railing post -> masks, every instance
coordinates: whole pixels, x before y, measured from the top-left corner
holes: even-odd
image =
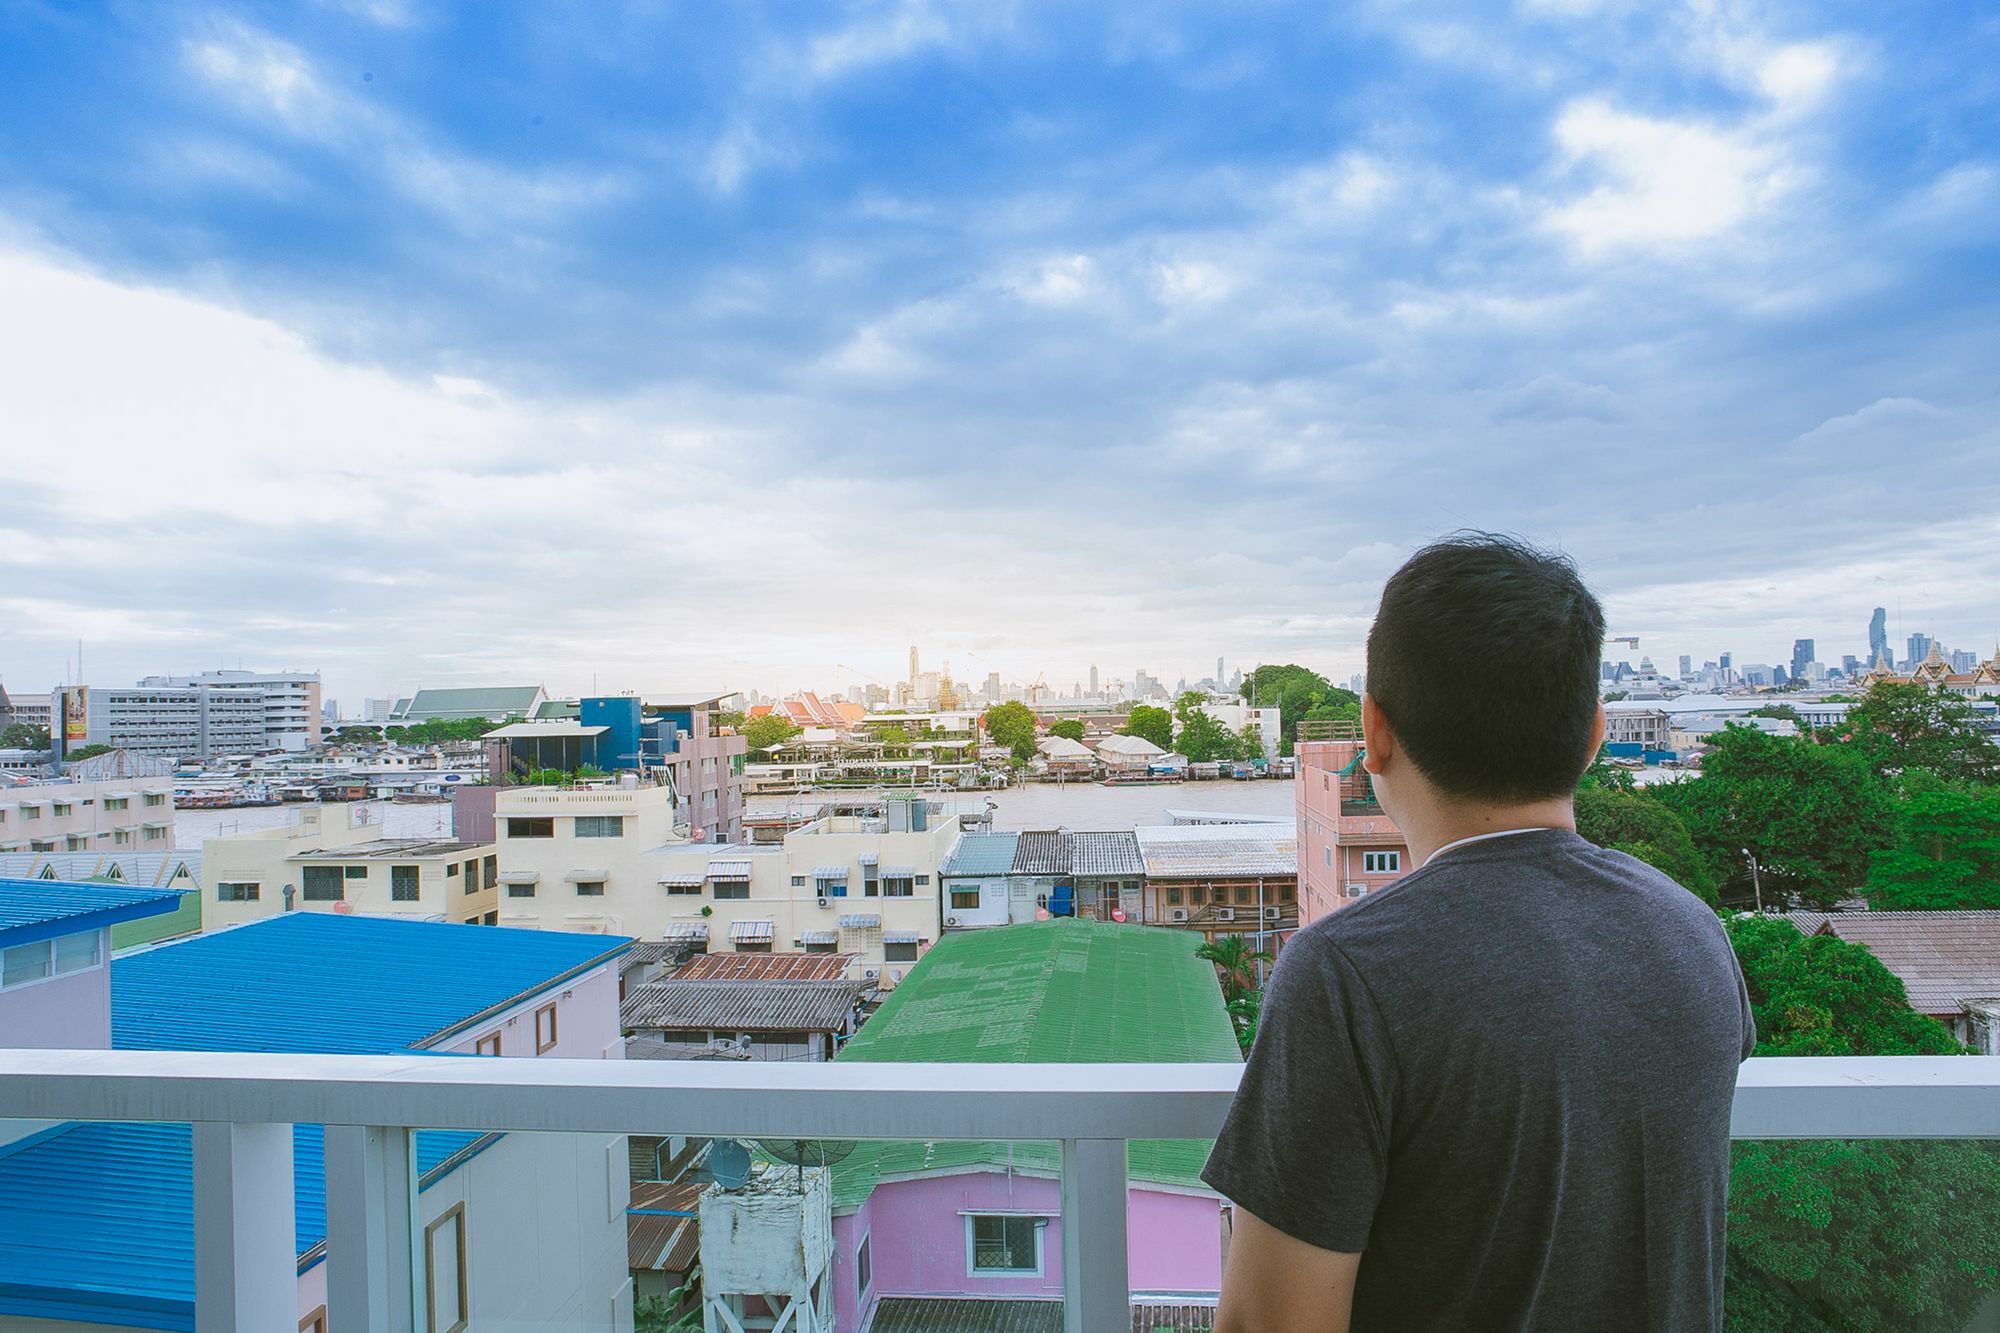
[[[1131,1321],[1127,1229],[1127,1143],[1121,1139],[1063,1139],[1061,1184],[1064,1280],[1064,1333],[1101,1333],[1128,1328]]]
[[[328,1291],[328,1326],[346,1333],[414,1333],[413,1235],[415,1182],[410,1132],[398,1127],[329,1125],[325,1131]]]
[[[259,1333],[296,1328],[299,1316],[294,1198],[293,1128],[291,1124],[194,1122],[192,1155],[194,1210],[196,1333]]]

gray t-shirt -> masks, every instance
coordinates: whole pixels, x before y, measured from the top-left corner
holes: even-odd
[[[1710,908],[1656,870],[1562,830],[1536,830],[1453,847],[1392,886],[1304,929],[1288,943],[1269,983],[1255,1048],[1203,1178],[1268,1225],[1328,1251],[1361,1252],[1352,1328],[1357,1332],[1717,1330],[1721,1327],[1728,1128],[1737,1067],[1756,1042],[1748,999],[1727,937]]]

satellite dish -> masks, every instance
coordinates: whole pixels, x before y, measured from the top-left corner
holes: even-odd
[[[803,1174],[806,1167],[828,1167],[846,1158],[856,1147],[856,1142],[845,1140],[783,1139],[767,1139],[758,1141],[761,1149],[772,1157],[797,1166],[801,1191],[803,1187]]]
[[[1111,914],[1113,921],[1121,923],[1126,920],[1126,914],[1122,908],[1114,908]]]
[[[353,904],[349,901],[343,899],[335,902],[333,910],[336,914],[347,915],[352,913],[354,909]]]
[[[751,1158],[748,1148],[737,1140],[722,1139],[712,1143],[708,1158],[709,1172],[723,1188],[731,1190],[741,1189],[748,1181],[751,1173]]]

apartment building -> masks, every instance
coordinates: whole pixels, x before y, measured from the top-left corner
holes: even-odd
[[[289,826],[222,836],[205,842],[202,856],[203,918],[206,927],[226,926],[295,911],[491,925],[499,921],[498,859],[491,843],[450,840],[383,838],[366,805],[309,807]]]
[[[93,780],[31,778],[16,774],[0,774],[0,852],[163,852],[173,845],[172,778],[167,776],[109,776]],[[89,769],[86,763],[77,767],[85,773],[105,771]]]
[[[323,732],[321,681],[317,673],[263,672],[229,669],[188,676],[154,676],[141,679],[139,688],[193,689],[222,698],[250,698],[260,704],[264,737],[263,748],[302,750],[318,744]]]
[[[887,985],[937,939],[942,923],[939,869],[957,836],[958,824],[923,799],[892,800],[883,819],[830,815],[789,831],[780,843],[749,845],[694,842],[675,830],[672,794],[666,788],[605,786],[577,788],[506,788],[496,793],[501,925],[624,934],[682,945],[696,952],[802,952],[856,955],[849,975]]]
[[[1358,723],[1301,723],[1295,749],[1298,775],[1295,787],[1298,911],[1301,926],[1392,883],[1413,868],[1404,836],[1378,803],[1368,774],[1362,766],[1363,745]]]

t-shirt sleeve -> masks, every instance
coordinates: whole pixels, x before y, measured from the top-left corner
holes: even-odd
[[[1741,1058],[1748,1059],[1753,1054],[1758,1038],[1752,1005],[1740,964],[1735,958],[1732,950],[1731,957],[1736,973],[1742,1019],[1742,1035]]]
[[[1236,1097],[1202,1174],[1208,1184],[1262,1221],[1306,1243],[1337,1253],[1364,1251],[1386,1179],[1396,1060],[1383,1019],[1362,978],[1334,944],[1306,938],[1287,947],[1269,982],[1255,1042]]]

